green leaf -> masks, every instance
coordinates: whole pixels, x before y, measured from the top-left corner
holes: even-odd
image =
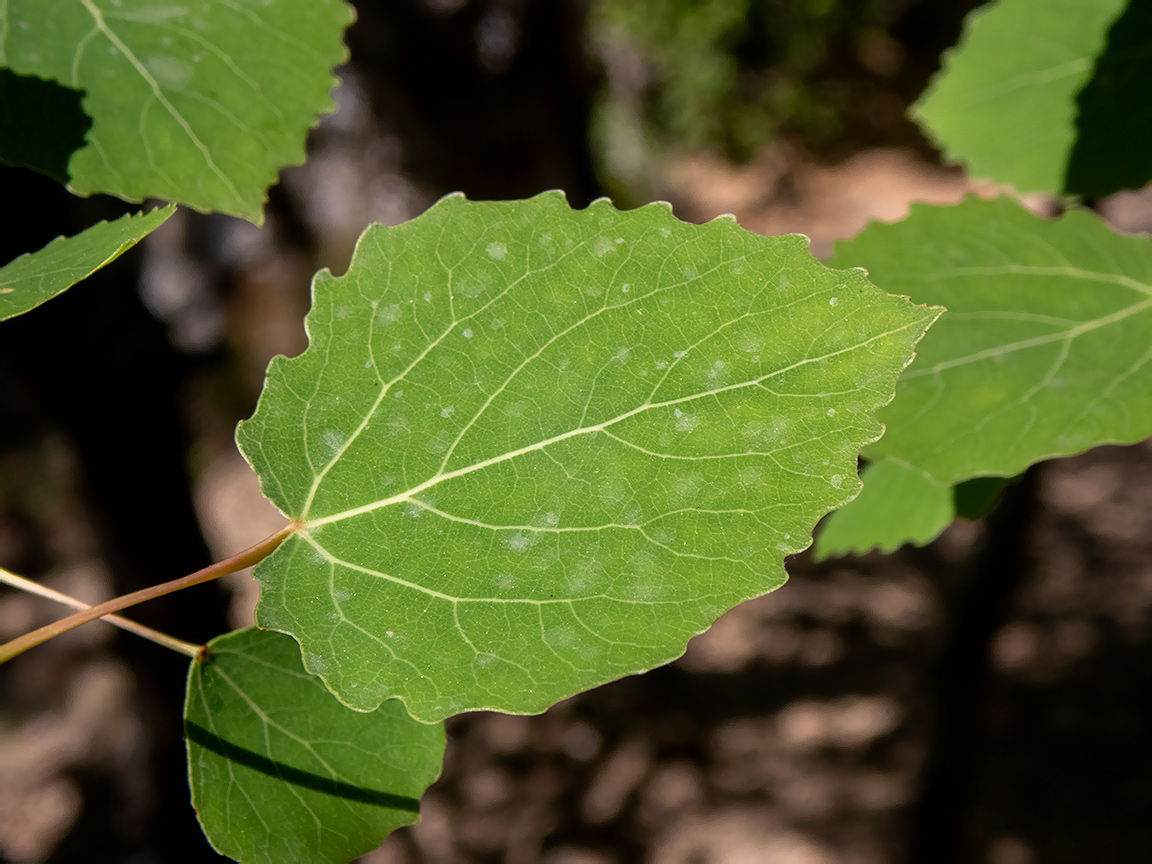
[[[86,92],[82,105],[93,121],[86,146],[74,153],[68,165],[72,190],[80,195],[106,191],[130,200],[158,197],[261,221],[264,193],[281,167],[303,161],[305,132],[319,114],[333,110],[331,69],[346,58],[339,36],[352,17],[349,7],[335,0],[240,0],[191,6],[158,4],[152,0],[9,0],[0,16],[0,65]]]
[[[533,713],[586,688],[669,661],[725,610],[784,582],[783,556],[804,549],[817,519],[856,494],[856,453],[881,432],[874,418],[921,334],[937,314],[875,290],[859,272],[832,272],[813,259],[803,236],[767,238],[746,232],[728,218],[697,227],[679,222],[664,204],[619,213],[604,199],[577,213],[554,191],[524,202],[474,203],[452,195],[409,224],[367,229],[344,278],[321,272],[314,281],[308,351],[294,359],[274,358],[256,414],[237,429],[239,445],[260,476],[264,492],[302,528],[258,568],[261,626],[290,632],[302,643],[306,663],[347,705],[368,710],[390,696],[404,700],[413,716],[429,720],[477,708]]]
[[[863,489],[858,497],[831,515],[817,534],[814,546],[813,559],[818,561],[845,554],[865,554],[875,548],[886,553],[894,551],[908,542],[922,547],[933,540],[955,519],[952,488],[932,483],[920,472],[887,460],[869,464],[861,474]]]
[[[376,847],[389,832],[418,820],[419,797],[439,774],[445,742],[443,725],[424,725],[411,719],[398,702],[391,702],[370,713],[355,713],[339,703],[316,678],[303,672],[298,645],[289,637],[251,628],[223,635],[209,642],[207,659],[193,661],[189,673],[184,719],[193,805],[206,835],[216,851],[243,862],[345,862]]]
[[[1008,198],[987,201],[971,198],[954,207],[914,206],[908,219],[892,225],[873,224],[854,240],[838,245],[833,260],[837,266],[865,265],[877,286],[949,309],[917,348],[917,359],[901,378],[894,402],[879,414],[887,429],[883,438],[865,452],[869,458],[891,458],[923,470],[941,485],[983,475],[1012,476],[1043,459],[1074,454],[1104,443],[1131,443],[1152,435],[1152,243],[1147,238],[1119,235],[1088,211],[1073,211],[1056,220],[1043,220]]]
[[[115,259],[164,222],[175,212],[175,204],[145,213],[129,214],[111,222],[101,222],[72,237],[58,237],[39,251],[22,255],[0,269],[0,321],[17,316],[34,308],[59,294]]]
[[[1094,58],[1103,51],[1107,30],[1125,8],[1125,0],[999,0],[970,14],[960,46],[945,55],[943,67],[911,112],[951,161],[964,161],[973,175],[1011,184],[1020,192],[1063,193],[1070,155],[1077,137],[1075,96],[1093,76]]]

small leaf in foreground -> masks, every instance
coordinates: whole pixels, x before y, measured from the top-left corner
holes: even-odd
[[[93,121],[85,147],[75,152],[68,165],[71,189],[81,196],[103,191],[134,201],[154,197],[261,221],[264,193],[282,167],[303,162],[305,133],[319,115],[332,110],[333,67],[347,59],[340,35],[353,16],[348,5],[337,0],[242,0],[185,6],[142,0],[7,0],[3,16],[8,38],[0,41],[0,63],[23,75],[33,75],[84,92],[83,107]]]
[[[346,276],[317,275],[307,327],[311,345],[299,358],[274,358],[256,414],[238,428],[237,442],[260,476],[264,493],[302,527],[256,570],[263,589],[257,615],[261,626],[290,632],[301,642],[307,666],[350,706],[368,710],[391,696],[404,700],[414,717],[428,719],[484,708],[521,713],[540,711],[575,692],[668,662],[723,612],[784,582],[783,557],[806,548],[816,520],[855,495],[858,449],[881,433],[875,418],[923,331],[938,313],[874,289],[860,271],[834,272],[813,259],[803,236],[762,238],[723,218],[702,226],[681,223],[664,204],[619,213],[606,199],[574,212],[558,192],[521,202],[476,203],[451,195],[408,224],[365,231]]]
[[[41,250],[22,255],[0,269],[0,321],[27,312],[59,294],[115,259],[164,222],[175,212],[175,205],[171,205],[144,213],[130,214],[110,222],[101,222],[72,237],[58,237]]]
[[[397,701],[390,702],[371,713],[354,712],[339,703],[318,680],[302,669],[298,645],[288,636],[250,628],[223,635],[209,643],[208,659],[194,661],[190,667],[184,719],[193,805],[207,837],[217,851],[243,862],[345,862],[378,846],[387,833],[417,820],[420,796],[439,774],[445,742],[443,726],[416,723]]]
[[[948,309],[917,348],[917,360],[902,375],[894,402],[879,413],[887,432],[864,454],[871,458],[889,457],[922,470],[941,484],[952,484],[980,475],[1014,476],[1036,461],[1074,454],[1103,443],[1133,443],[1152,435],[1152,243],[1145,237],[1119,235],[1088,211],[1073,211],[1056,220],[1039,219],[1010,198],[987,201],[971,198],[954,207],[913,206],[909,218],[897,224],[872,224],[854,240],[836,246],[835,266],[866,266],[876,285],[920,302],[944,305]]]
[[[859,496],[829,516],[815,538],[813,558],[818,561],[844,554],[863,555],[875,548],[889,554],[908,542],[922,547],[935,539],[954,520],[953,489],[930,482],[922,473],[887,460],[869,464],[861,474],[863,488]]]
[[[968,17],[960,45],[945,55],[942,68],[910,113],[940,145],[949,160],[965,162],[971,175],[1013,185],[1019,192],[1063,193],[1071,153],[1076,139],[1076,95],[1093,76],[1094,59],[1103,49],[1109,27],[1126,6],[1126,0],[1001,0],[979,8]]]

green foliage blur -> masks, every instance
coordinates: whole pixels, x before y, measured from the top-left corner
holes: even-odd
[[[862,39],[885,31],[910,4],[907,0],[646,0],[594,0],[590,10],[591,35],[607,71],[608,83],[595,118],[594,133],[610,179],[627,182],[636,173],[641,156],[714,149],[739,162],[746,159],[785,130],[815,142],[832,139],[840,133],[840,106],[834,89],[826,86],[830,71],[855,54]]]

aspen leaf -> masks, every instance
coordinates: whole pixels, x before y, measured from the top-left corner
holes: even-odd
[[[882,431],[875,418],[924,330],[939,313],[874,289],[860,271],[836,272],[815,261],[803,236],[762,238],[723,218],[701,226],[682,223],[662,204],[620,213],[605,199],[577,212],[555,191],[523,202],[476,203],[451,195],[410,223],[365,231],[346,275],[317,274],[308,321],[309,347],[300,357],[273,359],[256,413],[237,430],[238,444],[261,478],[263,492],[301,528],[258,568],[260,626],[291,633],[302,645],[305,665],[353,708],[367,710],[396,697],[421,721],[477,709],[535,713],[578,691],[668,662],[728,608],[782,585],[784,556],[805,549],[817,519],[855,496],[857,452]]]

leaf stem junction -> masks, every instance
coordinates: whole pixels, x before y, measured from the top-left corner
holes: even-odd
[[[279,531],[239,553],[179,579],[130,593],[83,610],[26,634],[0,646],[0,664],[5,662],[31,648],[85,623],[143,602],[224,576],[253,565],[270,555],[284,540],[298,529],[299,524],[293,521]],[[198,653],[201,646],[192,646]]]

